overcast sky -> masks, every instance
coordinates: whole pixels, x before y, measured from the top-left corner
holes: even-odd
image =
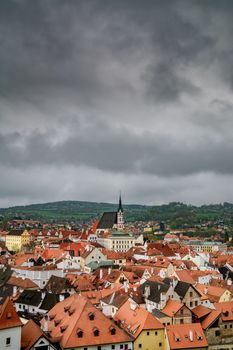
[[[195,0],[151,0],[60,0],[0,0],[0,207],[68,199],[116,202],[120,189],[124,203],[160,204],[175,201],[197,204],[229,201],[233,202],[233,0]]]

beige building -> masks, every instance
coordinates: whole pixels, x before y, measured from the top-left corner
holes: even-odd
[[[23,248],[22,247],[30,243],[31,236],[29,232],[27,230],[21,231],[23,230],[14,230],[16,231],[11,231],[6,235],[6,239],[5,244],[9,251],[19,251]]]
[[[137,244],[143,244],[143,235],[137,236],[132,235],[134,234],[118,231],[114,231],[108,234],[104,233],[103,235],[99,234],[97,238],[97,242],[104,247],[110,250],[112,250],[120,252],[127,252],[130,248],[135,246]]]

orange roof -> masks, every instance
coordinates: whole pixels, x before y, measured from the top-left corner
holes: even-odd
[[[120,287],[114,287],[116,288],[108,289],[96,290],[92,291],[88,291],[80,292],[80,296],[81,295],[87,299],[94,305],[96,305],[100,303],[100,299],[101,299],[107,296],[112,294],[114,292],[120,289],[118,288]]]
[[[221,316],[222,321],[232,321],[233,319],[233,301],[231,301],[227,302],[215,303],[214,306],[216,309],[222,313]]]
[[[164,327],[153,315],[143,308],[142,308],[135,303],[128,300],[122,305],[115,315],[114,319],[121,322],[121,326],[125,329],[136,338],[141,332],[143,330],[163,329]]]
[[[214,286],[210,286],[210,285],[207,286],[203,284],[197,284],[195,287],[198,291],[210,299],[211,301],[218,302],[220,298],[224,293],[227,289],[225,288],[218,287]]]
[[[217,318],[221,315],[221,312],[217,310],[212,310],[207,316],[201,323],[202,328],[205,330],[215,322]]]
[[[209,314],[209,312],[210,314],[212,310],[202,305],[198,305],[198,306],[192,309],[192,313],[198,318],[201,318]]]
[[[12,302],[8,296],[3,305],[0,306],[0,330],[5,329],[22,326],[22,322],[21,322],[19,317],[16,311]]]
[[[24,279],[19,277],[13,276],[11,276],[7,283],[8,284],[19,287],[25,289],[34,289],[38,288],[38,285],[32,281],[32,280],[28,278],[24,278]]]
[[[174,300],[169,299],[167,303],[166,304],[166,305],[161,311],[165,314],[171,317],[172,317],[185,305],[182,303],[178,302]]]
[[[170,347],[171,350],[176,349],[190,349],[188,348],[197,349],[206,347],[208,347],[208,344],[206,339],[202,328],[200,323],[194,323],[190,324],[170,325],[166,327],[168,339]]]
[[[32,258],[36,258],[35,255],[36,254],[28,253],[18,253],[16,254],[12,257],[15,261],[15,265],[19,266],[26,262],[30,259]]]
[[[192,277],[189,270],[176,270],[175,273],[180,281],[192,284],[195,284],[196,282]]]
[[[40,328],[37,324],[35,324],[33,320],[29,320],[22,328],[21,343],[21,348],[23,348],[23,350],[30,350],[33,346],[43,334],[42,330]]]
[[[48,321],[48,328],[50,339],[59,339],[59,343],[62,348],[72,348],[88,346],[94,346],[104,344],[108,344],[126,342],[131,342],[131,337],[127,334],[104,315],[101,311],[96,308],[85,298],[79,295],[75,294],[54,306],[48,313],[49,320]],[[41,323],[44,324],[46,320],[42,320]],[[96,337],[94,334],[96,331]]]

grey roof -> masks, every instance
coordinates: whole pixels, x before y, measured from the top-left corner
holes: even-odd
[[[42,299],[42,294],[40,291],[30,290],[24,290],[20,295],[16,301],[17,303],[29,305],[35,306],[39,306],[40,303]]]
[[[180,297],[184,298],[184,297],[186,294],[190,286],[192,287],[192,285],[186,282],[178,281],[178,282],[174,290]]]
[[[150,287],[150,293],[147,299],[152,301],[156,303],[159,303],[161,298],[161,293],[166,293],[170,287],[170,286],[164,283],[151,281],[147,280],[140,286],[140,289],[144,295],[145,291],[145,287],[148,286]]]
[[[58,295],[51,293],[46,293],[46,294],[43,300],[41,306],[40,304],[40,309],[43,310],[49,311],[51,309],[59,302],[59,295]]]
[[[73,288],[71,284],[68,280],[68,279],[52,275],[48,281],[44,288],[47,292],[50,292],[56,294],[63,293],[61,292],[65,289],[68,289]]]
[[[113,227],[117,222],[117,212],[104,212],[97,226],[97,229],[109,229],[113,228]]]
[[[159,310],[155,308],[155,309],[152,310],[152,313],[155,317],[159,319],[165,317],[166,317],[168,316]]]
[[[6,284],[0,287],[0,304],[3,304],[7,297],[11,297],[13,294],[13,286],[11,285]]]
[[[10,230],[12,231],[8,232],[8,235],[21,236],[25,230]]]
[[[3,286],[10,278],[13,272],[9,266],[8,266],[6,267],[5,267],[1,269],[0,270],[0,286]]]

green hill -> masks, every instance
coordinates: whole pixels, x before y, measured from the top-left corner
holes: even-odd
[[[153,220],[163,221],[170,224],[173,228],[181,228],[211,221],[215,221],[233,226],[233,204],[229,203],[205,205],[199,206],[188,205],[177,202],[167,204],[152,206],[130,204],[124,205],[125,217],[127,222],[140,220],[144,221]],[[88,221],[100,217],[104,211],[115,211],[117,208],[117,204],[79,201],[61,201],[49,203],[26,205],[0,209],[0,215],[9,218],[19,217],[25,219],[35,219],[44,222],[49,222],[54,221],[58,222],[71,221]]]

